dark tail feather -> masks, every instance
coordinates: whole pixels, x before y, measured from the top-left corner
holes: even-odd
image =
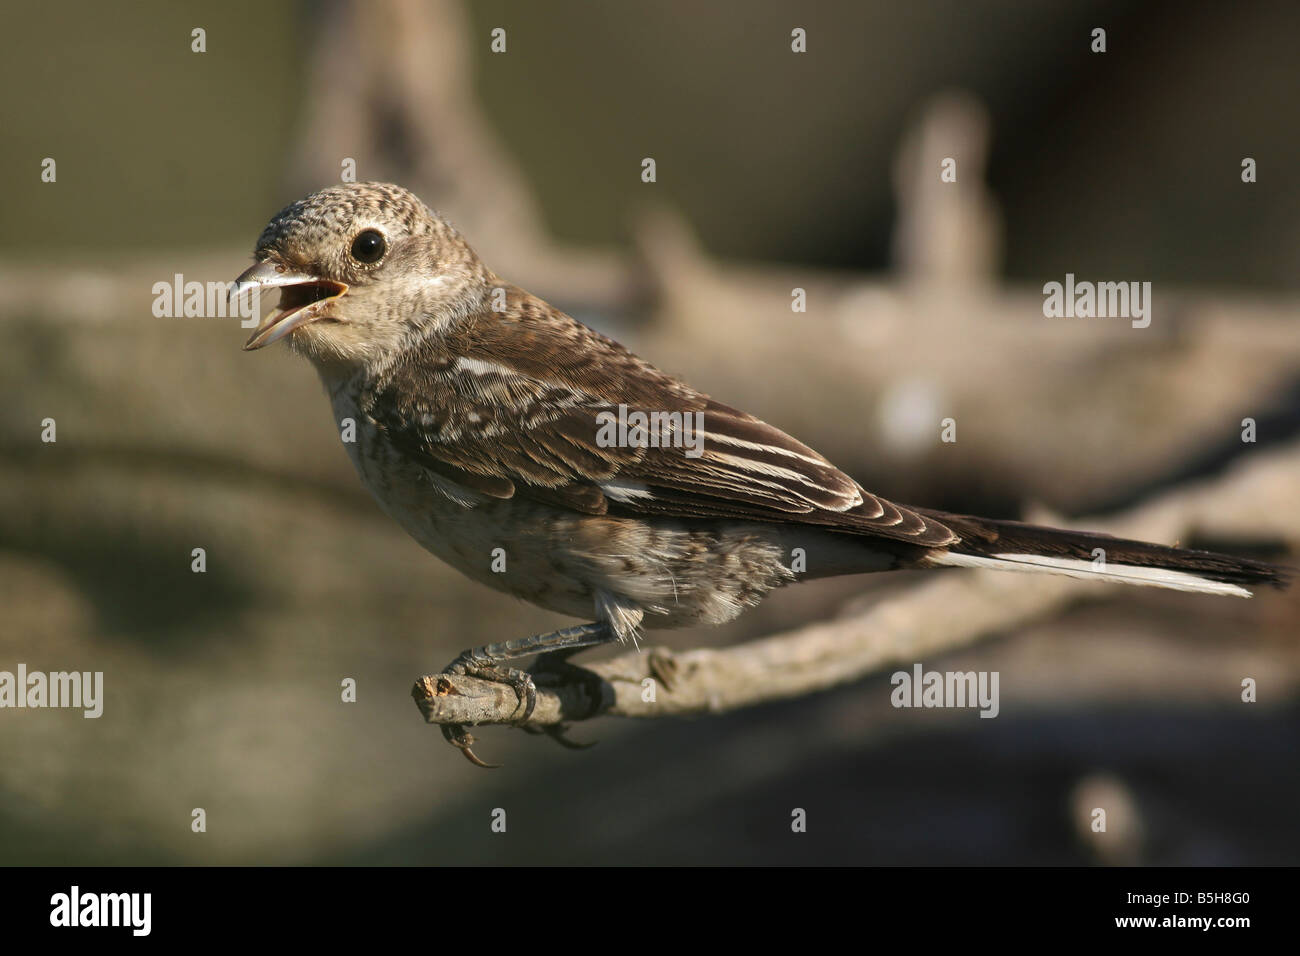
[[[1051,528],[1017,522],[927,512],[961,536],[961,542],[932,552],[920,563],[930,566],[965,566],[1048,573],[1197,592],[1251,596],[1250,586],[1286,587],[1294,569],[1240,557],[1117,538],[1103,534]]]

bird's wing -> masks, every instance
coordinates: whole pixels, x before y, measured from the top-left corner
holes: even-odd
[[[869,493],[820,455],[770,424],[715,401],[654,368],[620,346],[520,290],[511,289],[505,313],[486,312],[461,325],[453,337],[412,350],[366,398],[362,409],[394,446],[436,474],[489,497],[508,498],[518,494],[588,514],[658,515],[682,518],[722,518],[808,524],[928,546],[951,544],[958,537],[943,523]]]

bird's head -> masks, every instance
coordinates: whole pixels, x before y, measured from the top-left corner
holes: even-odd
[[[341,184],[314,193],[284,208],[271,219],[258,240],[254,265],[236,280],[235,296],[251,289],[280,291],[279,304],[255,330],[243,348],[252,351],[287,337],[292,347],[319,364],[365,365],[379,360],[431,329],[477,310],[488,293],[492,276],[453,227],[407,190],[389,183]]]

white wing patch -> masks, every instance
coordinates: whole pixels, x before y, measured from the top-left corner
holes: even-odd
[[[457,369],[478,376],[497,374],[512,377],[517,377],[518,373],[514,370],[498,364],[466,356],[460,356],[456,364]]]
[[[618,503],[629,503],[639,500],[653,500],[653,494],[646,485],[636,482],[616,480],[604,483],[599,486],[606,496]]]

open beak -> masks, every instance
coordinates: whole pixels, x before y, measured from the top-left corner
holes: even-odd
[[[343,296],[349,290],[346,284],[297,272],[270,259],[256,264],[238,277],[231,294],[233,299],[255,288],[261,290],[273,288],[280,290],[279,306],[263,320],[243,346],[244,350],[255,350],[275,342],[302,326],[322,317],[329,304]]]

